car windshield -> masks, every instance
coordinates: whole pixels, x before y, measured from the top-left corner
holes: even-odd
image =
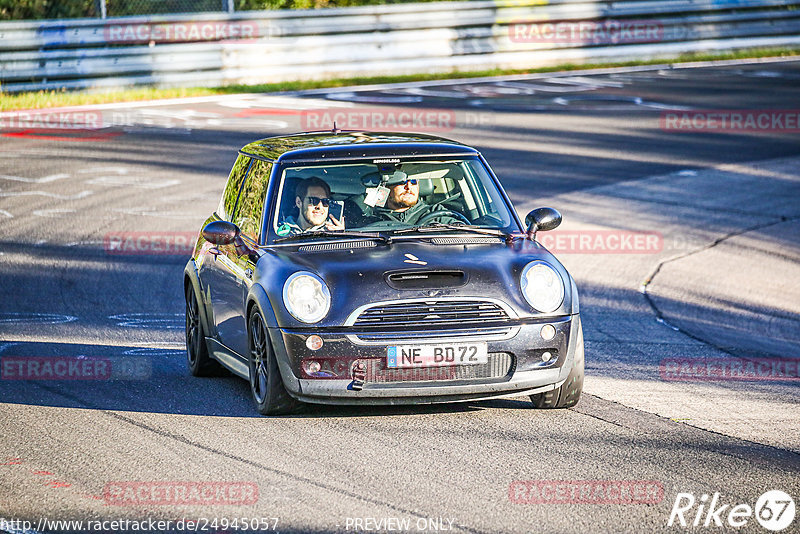
[[[409,235],[432,228],[448,231],[471,228],[490,229],[505,233],[519,230],[515,221],[489,173],[478,157],[442,160],[418,160],[403,162],[361,162],[291,165],[284,167],[278,192],[279,200],[271,217],[271,228],[278,239],[296,236],[335,237],[339,231],[343,237],[354,236],[356,232],[379,232],[388,234]]]

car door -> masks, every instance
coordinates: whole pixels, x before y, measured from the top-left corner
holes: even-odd
[[[230,272],[232,286],[236,285],[235,296],[232,300],[232,313],[225,325],[226,345],[237,353],[246,357],[249,351],[247,330],[246,301],[256,268],[257,254],[239,254],[234,247],[228,246],[225,252],[225,260]],[[232,222],[239,227],[242,237],[254,248],[259,242],[267,191],[272,167],[272,163],[262,160],[254,160],[240,195]]]
[[[210,326],[214,330],[208,334],[218,342],[230,348],[241,328],[239,323],[237,302],[240,291],[239,275],[237,275],[238,266],[230,258],[235,256],[234,245],[220,245],[209,249],[198,268],[198,273],[206,299],[210,304]],[[233,221],[238,200],[253,160],[247,156],[240,154],[232,169],[216,214],[222,220]]]

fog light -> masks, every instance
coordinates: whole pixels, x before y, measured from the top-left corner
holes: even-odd
[[[323,346],[323,341],[321,337],[317,335],[312,335],[307,338],[306,343],[307,348],[311,350],[315,351],[319,349]]]
[[[317,361],[308,361],[304,362],[305,371],[309,375],[314,375],[319,372],[321,368],[321,364]]]
[[[556,332],[554,327],[549,324],[543,326],[540,332],[541,337],[545,340],[550,340],[554,338]]]
[[[543,362],[548,362],[552,358],[552,354],[551,353],[546,351],[542,353],[541,358]]]

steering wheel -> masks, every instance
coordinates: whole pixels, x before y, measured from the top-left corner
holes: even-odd
[[[472,224],[463,214],[449,209],[444,209],[430,212],[419,219],[415,224],[419,226],[423,226],[438,218],[446,216],[452,217],[466,224]]]

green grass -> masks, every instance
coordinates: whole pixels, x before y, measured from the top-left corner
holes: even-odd
[[[773,48],[768,49],[752,49],[720,53],[688,53],[669,60],[661,59],[656,60],[581,64],[566,64],[540,68],[509,70],[497,69],[465,72],[348,78],[316,81],[300,81],[251,85],[232,85],[220,87],[208,87],[164,89],[149,87],[101,91],[47,91],[5,94],[0,93],[0,111],[31,109],[131,101],[245,93],[265,93],[376,84],[507,75],[630,66],[642,66],[667,63],[774,57],[800,56],[800,48]]]

